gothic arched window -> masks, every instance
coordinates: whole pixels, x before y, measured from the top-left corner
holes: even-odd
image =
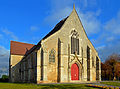
[[[53,48],[49,53],[49,62],[55,62],[55,50]]]
[[[71,54],[73,54],[77,53],[79,56],[79,40],[78,35],[79,37],[78,31],[77,33],[74,29],[71,33]]]

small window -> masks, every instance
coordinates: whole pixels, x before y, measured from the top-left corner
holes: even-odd
[[[49,53],[49,62],[55,62],[55,50],[53,48]]]

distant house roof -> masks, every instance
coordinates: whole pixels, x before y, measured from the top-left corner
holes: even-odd
[[[10,50],[10,54],[15,55],[24,55],[34,46],[36,45],[25,43],[13,41],[11,41]]]

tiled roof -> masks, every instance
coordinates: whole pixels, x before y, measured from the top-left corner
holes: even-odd
[[[15,55],[24,55],[34,46],[36,45],[25,43],[13,41],[11,41],[10,50],[10,54]]]

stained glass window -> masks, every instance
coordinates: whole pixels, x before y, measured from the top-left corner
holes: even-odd
[[[76,51],[79,56],[79,40],[78,35],[79,37],[78,31],[77,33],[74,29],[71,33],[72,34],[71,39],[71,54],[75,54]]]
[[[53,48],[49,53],[49,62],[55,62],[55,50]]]

